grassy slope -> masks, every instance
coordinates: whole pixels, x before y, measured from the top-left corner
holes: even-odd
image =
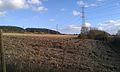
[[[21,72],[19,71],[26,72],[66,72],[119,72],[120,70],[120,66],[119,68],[120,61],[119,57],[109,46],[102,42],[93,40],[84,40],[76,39],[75,36],[70,36],[58,35],[60,36],[52,35],[30,35],[17,35],[19,34],[13,35],[5,34],[4,39],[4,46],[6,50],[7,69],[10,70],[7,72],[16,72],[14,71]]]

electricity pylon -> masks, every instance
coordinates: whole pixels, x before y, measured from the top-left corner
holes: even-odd
[[[81,30],[81,34],[87,35],[88,31],[88,28],[85,23],[86,23],[85,18],[85,4],[84,4],[81,6],[82,10],[82,23]]]

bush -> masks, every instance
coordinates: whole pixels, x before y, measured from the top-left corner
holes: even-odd
[[[96,30],[90,30],[88,34],[88,38],[90,39],[101,40],[107,40],[110,35],[110,34],[104,31]]]
[[[108,41],[108,45],[117,53],[120,55],[120,36],[115,36],[111,38],[112,39]]]
[[[85,35],[79,34],[78,38],[83,39],[87,39],[88,38],[87,35]]]
[[[78,37],[78,38],[83,39],[89,39],[102,40],[108,40],[110,35],[110,34],[104,31],[96,30],[90,30],[87,35],[81,35],[81,33]]]
[[[110,42],[112,43],[110,44],[114,44],[112,45],[116,46],[120,47],[120,37],[116,36],[114,36]]]

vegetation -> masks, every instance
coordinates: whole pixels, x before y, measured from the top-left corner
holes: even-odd
[[[113,36],[111,35],[110,34],[104,31],[100,31],[100,30],[90,30],[87,35],[85,35],[84,34],[82,35],[81,34],[77,37],[81,39],[93,39],[93,40],[101,40],[101,41],[105,41],[105,43],[107,43],[111,47],[113,51],[115,51],[118,54],[120,55],[120,36],[119,36],[119,33],[117,33],[117,35],[113,35]],[[118,32],[119,32],[119,31]]]
[[[120,55],[120,36],[115,36],[111,38],[108,42],[109,46],[116,52]]]
[[[61,33],[53,30],[41,28],[26,28],[25,31],[28,32],[37,33],[50,34],[59,34]]]
[[[59,34],[61,33],[54,30],[47,29],[41,28],[28,28],[24,29],[20,27],[12,26],[0,26],[0,30],[1,28],[4,32],[9,33],[31,33],[44,34]]]
[[[7,67],[7,72],[107,72],[118,72],[120,71],[119,62],[119,58],[117,54],[112,50],[111,49],[107,44],[102,42],[103,41],[91,40],[86,40],[78,39],[71,37],[56,36],[50,37],[52,36],[26,36],[28,35],[24,36],[6,35],[8,36],[4,36],[3,43],[4,41],[4,47],[6,51],[5,51]]]
[[[83,39],[88,39],[101,40],[108,40],[110,36],[110,34],[104,31],[96,30],[91,30],[86,34],[88,35],[81,34],[77,37]]]
[[[113,37],[109,34],[103,31],[95,30],[90,30],[87,35],[79,35],[79,38],[83,38],[81,39],[75,38],[74,36],[70,35],[69,37],[67,36],[64,37],[64,35],[57,35],[53,36],[49,35],[48,36],[40,35],[42,36],[38,35],[34,36],[35,35],[27,35],[27,34],[22,36],[16,35],[4,35],[3,39],[5,51],[5,56],[7,67],[7,72],[119,72],[120,70],[120,62],[119,51],[118,53],[120,46],[119,48],[120,38],[117,36]],[[28,31],[26,28],[26,32],[39,33],[40,29],[28,28]],[[87,38],[88,39],[96,39],[94,40],[82,40]],[[98,40],[106,40],[105,42]],[[108,46],[110,45],[111,47]],[[107,43],[108,41],[108,45]]]
[[[12,26],[0,26],[0,30],[1,29],[5,32],[14,33],[12,32],[23,33],[24,31],[24,29],[20,27]]]

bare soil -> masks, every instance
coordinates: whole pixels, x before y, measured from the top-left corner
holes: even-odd
[[[7,68],[7,72],[120,72],[120,56],[109,47],[105,42],[94,40],[87,40],[89,39],[84,40],[78,39],[74,36],[65,37],[63,36],[38,36],[40,35],[34,36],[35,35],[31,36],[27,35],[26,36],[12,35],[5,35],[3,41],[4,39],[4,44],[6,60]]]

